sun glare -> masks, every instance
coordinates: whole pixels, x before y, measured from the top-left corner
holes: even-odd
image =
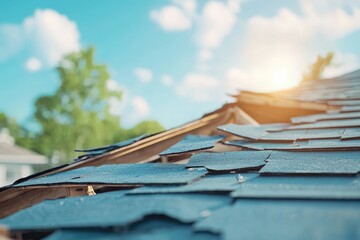
[[[274,69],[272,74],[271,81],[271,88],[275,90],[282,90],[293,87],[297,85],[299,76],[297,76],[296,72],[293,72],[289,69],[291,68],[284,68],[286,67],[282,68]]]
[[[291,85],[290,76],[291,75],[287,70],[283,69],[279,69],[274,72],[272,79],[272,84],[276,85],[273,87],[276,88],[280,88],[278,89],[289,87],[287,86]]]

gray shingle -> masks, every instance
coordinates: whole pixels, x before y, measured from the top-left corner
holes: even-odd
[[[341,128],[317,129],[306,129],[292,130],[284,129],[280,131],[277,129],[273,129],[269,128],[269,133],[264,129],[268,129],[268,127],[262,125],[258,126],[246,126],[233,124],[229,124],[219,127],[218,129],[231,133],[235,135],[254,140],[273,141],[289,141],[302,140],[317,139],[340,138],[343,136],[345,129]]]
[[[360,118],[360,112],[352,112],[348,113],[344,113],[328,114],[330,113],[324,114],[320,114],[304,116],[295,117],[291,118],[292,123],[296,124],[303,123],[307,123],[316,122],[322,120],[349,119]]]
[[[74,151],[81,152],[89,152],[89,153],[93,152],[97,152],[111,149],[110,150],[119,148],[127,146],[138,141],[147,137],[149,135],[140,135],[140,136],[133,138],[120,142],[111,145],[100,147],[88,149],[79,149]]]
[[[292,130],[297,129],[312,129],[331,128],[350,127],[360,127],[360,119],[349,119],[345,120],[331,120],[321,121],[313,123],[303,124],[288,126],[286,129]]]
[[[285,159],[272,159],[260,170],[260,174],[284,175],[305,174],[324,174],[329,175],[340,174],[344,174],[346,175],[351,174],[356,175],[360,170],[360,159],[349,159],[343,158],[339,159],[333,158],[305,158],[301,160]]]
[[[340,111],[343,112],[347,112],[360,111],[360,105],[356,105],[354,106],[343,106]]]
[[[225,136],[223,135],[210,136],[192,135],[186,135],[182,140],[159,154],[160,156],[167,155],[183,153],[200,150],[207,149],[214,147],[215,144],[225,138]]]
[[[232,206],[223,208],[216,211],[207,218],[195,224],[195,229],[201,231],[209,231],[221,234],[224,240],[240,239],[297,239],[301,240],[306,239],[321,239],[325,240],[350,239],[360,239],[360,234],[359,230],[360,224],[360,201],[330,201],[270,200],[239,199]]]
[[[253,168],[257,168],[262,166],[266,164],[265,161],[270,154],[270,151],[235,151],[237,152],[203,153],[197,154],[192,156],[189,161],[186,167],[204,167],[210,170],[218,171],[231,170],[245,170]]]
[[[114,144],[106,146],[95,148],[79,150],[74,150],[77,152],[83,152],[87,154],[85,154],[77,157],[76,161],[83,160],[112,151],[116,149],[122,148],[126,146],[130,145],[147,137],[151,135],[142,135],[134,138],[133,138]]]
[[[97,167],[86,167],[57,173],[38,178],[35,178],[16,184],[16,186],[52,185],[61,184],[115,184],[119,185],[124,184],[183,184],[194,180],[207,173],[207,169],[196,169],[193,171],[186,170],[185,165],[179,164],[169,164],[147,163],[145,164],[120,164],[104,165]]]
[[[344,135],[343,133],[342,139],[347,139],[360,138],[360,128],[348,128],[344,130]]]
[[[345,199],[360,200],[360,186],[356,182],[358,178],[356,177],[344,177],[334,176],[330,177],[310,176],[296,176],[266,177],[262,176],[256,178],[252,181],[241,184],[236,189],[231,195],[232,197],[241,198],[254,198],[297,199]]]
[[[231,133],[238,136],[251,139],[259,139],[267,135],[267,133],[264,129],[257,126],[247,125],[230,124],[226,124],[218,127],[219,130]]]
[[[224,144],[242,147],[257,150],[310,150],[333,149],[356,149],[360,148],[360,140],[356,139],[345,140],[335,139],[322,139],[320,140],[311,140],[297,141],[293,143],[283,142],[275,142],[255,141],[237,140],[226,142]]]
[[[324,158],[343,159],[360,159],[360,151],[295,151],[297,152],[291,151],[272,151],[270,156],[267,160],[278,159],[285,159],[294,160],[311,159]]]
[[[177,193],[200,192],[229,192],[235,189],[239,184],[239,174],[221,174],[219,175],[211,175],[203,177],[198,180],[193,182],[186,185],[176,186],[146,186],[139,188],[137,188],[129,192],[129,194],[160,193]],[[241,173],[242,182],[247,182],[259,175],[255,173]]]
[[[82,230],[61,230],[57,231],[44,239],[47,240],[72,240],[76,239],[97,240],[116,240],[120,239],[125,240],[169,240],[167,239],[176,240],[192,239],[197,240],[216,240],[220,238],[217,235],[209,233],[197,233],[193,232],[191,226],[181,226],[171,227],[167,229],[162,228],[158,229],[153,229],[146,231],[135,231],[123,233],[119,233],[109,232],[97,230],[98,231]]]
[[[223,207],[229,204],[231,200],[229,197],[221,195],[210,195],[194,194],[178,195],[174,194],[158,195],[131,195],[123,196],[122,192],[119,197],[113,193],[111,194],[100,194],[95,197],[90,196],[86,197],[80,197],[52,200],[47,200],[31,207],[20,211],[8,217],[1,219],[0,223],[13,230],[39,229],[38,230],[65,228],[94,227],[125,226],[141,220],[146,216],[157,215],[164,215],[184,223],[190,223],[202,218],[204,211],[212,211],[217,208]]]

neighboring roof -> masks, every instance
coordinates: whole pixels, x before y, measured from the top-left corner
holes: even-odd
[[[15,145],[12,145],[4,143],[0,143],[0,163],[23,164],[44,164],[48,163],[46,157],[26,149]]]
[[[287,123],[258,125],[238,107],[242,102],[226,105],[220,109],[184,126],[157,134],[104,148],[94,150],[97,154],[82,158],[71,164],[22,179],[0,191],[0,207],[6,217],[0,220],[15,236],[54,239],[146,239],[352,239],[360,239],[360,120],[357,97],[360,89],[360,71],[339,77],[304,83],[291,90],[268,94],[268,98],[276,98],[283,106],[283,116],[277,116]],[[255,117],[262,111],[269,111],[272,105],[264,102],[256,106]],[[313,116],[301,116],[304,111],[314,111],[314,106],[318,106]],[[94,189],[96,196],[75,196],[93,194]],[[286,106],[290,98],[292,103]]]
[[[47,163],[47,161],[46,157],[19,146],[15,145],[15,139],[10,135],[10,131],[6,128],[2,128],[1,130],[0,128],[0,163],[17,164],[43,164]]]

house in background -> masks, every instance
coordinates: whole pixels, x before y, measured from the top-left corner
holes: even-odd
[[[0,130],[0,186],[8,185],[12,183],[16,180],[23,177],[27,176],[33,173],[33,166],[37,164],[46,164],[47,160],[45,156],[40,155],[24,148],[15,145],[14,138],[9,134],[9,130],[5,128]]]

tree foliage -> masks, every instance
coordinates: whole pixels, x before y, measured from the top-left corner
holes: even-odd
[[[308,72],[306,72],[303,76],[302,82],[303,81],[307,81],[316,80],[320,78],[326,67],[330,66],[334,57],[334,53],[333,52],[329,52],[326,56],[322,56],[318,55],[316,60],[309,68]]]
[[[79,52],[68,54],[60,63],[56,70],[60,79],[60,85],[53,95],[45,96],[40,97],[36,102],[36,107],[35,118],[41,127],[41,131],[39,135],[39,140],[41,144],[39,151],[48,156],[52,155],[54,151],[58,152],[62,160],[68,159],[69,160],[75,157],[74,148],[80,149],[99,145],[112,143],[114,140],[114,134],[120,129],[119,118],[110,114],[109,100],[112,98],[121,98],[121,92],[110,91],[107,87],[107,82],[110,76],[107,69],[106,65],[94,63],[94,48],[89,48]]]
[[[150,120],[146,120],[139,123],[135,126],[133,128],[127,129],[123,129],[118,133],[121,133],[117,136],[119,141],[121,141],[139,136],[143,134],[150,134],[160,132],[164,130],[163,126],[158,122],[156,121]]]
[[[94,62],[94,48],[91,47],[65,56],[56,69],[59,79],[59,85],[57,89],[53,94],[39,97],[35,104],[34,119],[41,129],[37,132],[32,132],[18,124],[11,118],[0,112],[0,129],[4,127],[8,128],[12,136],[15,138],[16,144],[40,153],[50,158],[55,154],[60,160],[60,162],[66,162],[70,161],[78,155],[73,150],[94,147],[115,143],[144,134],[159,132],[165,129],[157,121],[145,121],[141,122],[131,129],[127,129],[121,128],[119,116],[115,116],[110,113],[110,102],[114,99],[121,100],[122,92],[112,90],[107,87],[110,75],[105,64],[99,64]]]

